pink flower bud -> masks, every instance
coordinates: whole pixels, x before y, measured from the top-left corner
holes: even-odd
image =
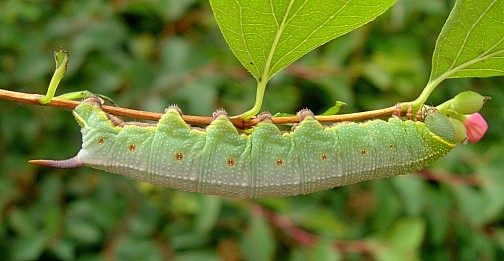
[[[488,126],[486,122],[482,116],[478,113],[473,113],[467,117],[464,123],[465,128],[469,143],[470,142],[475,143],[479,141],[484,135],[486,132],[488,128]]]

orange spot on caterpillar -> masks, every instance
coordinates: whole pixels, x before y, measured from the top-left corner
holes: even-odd
[[[277,159],[276,162],[277,166],[282,166],[283,165],[283,161],[281,159]]]
[[[361,150],[361,155],[364,156],[366,155],[366,150],[364,149]]]
[[[129,150],[132,152],[134,152],[136,150],[136,146],[134,144],[130,144],[129,146]]]
[[[391,144],[389,144],[389,149],[392,150],[393,149],[393,145]]]
[[[322,154],[321,159],[323,160],[327,160],[327,155],[326,154]]]
[[[234,166],[235,162],[233,158],[229,158],[227,161],[227,165],[230,167]]]
[[[183,154],[181,153],[177,153],[175,157],[177,161],[178,160],[182,160],[183,158]]]
[[[102,137],[99,141],[99,144],[103,144],[105,141],[104,137],[103,139]]]

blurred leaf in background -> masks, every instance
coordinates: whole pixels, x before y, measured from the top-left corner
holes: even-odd
[[[240,200],[189,193],[152,186],[93,169],[58,170],[29,165],[26,160],[43,157],[66,158],[80,148],[80,130],[68,110],[0,101],[0,256],[5,260],[51,259],[57,260],[367,260],[371,258],[382,260],[498,260],[504,258],[504,174],[502,130],[504,125],[504,82],[503,77],[482,79],[450,79],[434,92],[429,102],[439,104],[462,91],[473,90],[492,97],[481,113],[489,123],[489,132],[479,143],[461,146],[426,171],[385,180],[372,181],[303,196],[254,200]],[[121,106],[160,112],[170,104],[177,103],[185,114],[210,115],[217,108],[223,107],[231,114],[239,114],[253,106],[255,81],[236,59],[219,31],[208,1],[147,0],[143,1],[21,1],[7,0],[0,3],[0,88],[33,93],[43,93],[54,69],[52,54],[60,45],[70,52],[69,70],[62,82],[58,94],[85,89],[111,97]],[[294,112],[306,106],[320,114],[339,100],[347,104],[340,113],[360,111],[391,106],[397,102],[414,99],[428,81],[435,41],[453,5],[451,0],[400,0],[383,15],[372,22],[316,49],[273,77],[267,90],[263,110],[274,112]]]

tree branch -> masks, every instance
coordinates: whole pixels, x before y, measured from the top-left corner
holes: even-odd
[[[38,102],[44,95],[18,92],[0,89],[0,99],[35,105],[47,106],[71,109],[75,108],[81,102],[70,100],[61,99],[54,97],[48,104],[42,105]],[[364,112],[327,116],[315,116],[316,119],[321,122],[332,122],[351,121],[383,117],[388,117],[393,114],[395,107],[390,107],[388,108]],[[157,121],[160,119],[163,114],[159,113],[136,110],[118,107],[104,105],[103,108],[105,112],[115,115],[135,119]],[[208,125],[212,122],[212,117],[185,115],[183,115],[183,119],[189,124],[196,125]],[[245,121],[239,116],[234,116],[229,119],[238,129],[245,129],[253,127],[258,123],[258,119],[253,119],[249,121]],[[290,117],[277,117],[273,118],[273,124],[281,124],[298,123],[300,119],[296,116],[292,116]]]

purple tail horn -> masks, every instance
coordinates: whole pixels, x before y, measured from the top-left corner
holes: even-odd
[[[29,163],[33,163],[49,167],[62,168],[60,169],[76,168],[84,166],[85,164],[78,159],[76,155],[75,157],[69,159],[63,160],[29,160]]]

